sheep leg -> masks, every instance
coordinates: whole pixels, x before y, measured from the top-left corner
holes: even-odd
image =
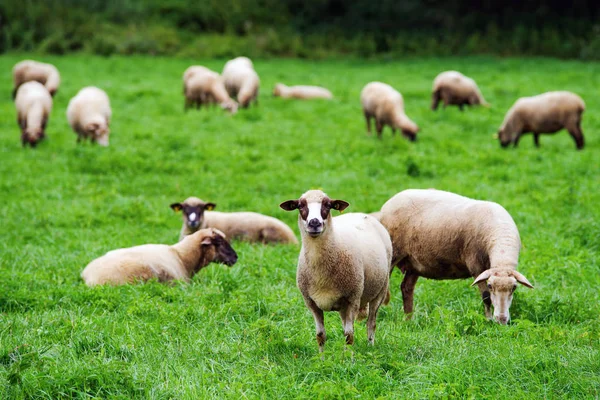
[[[534,137],[534,143],[536,147],[539,147],[540,146],[539,141],[539,135],[541,134],[537,133],[533,133]]]
[[[382,136],[383,124],[382,122],[376,119],[376,129],[378,138],[381,139]]]
[[[394,128],[392,128],[392,133],[394,137],[396,134],[396,129]]]
[[[581,129],[580,120],[579,120],[574,127],[570,127],[569,126],[568,131],[575,141],[576,143],[577,149],[580,150],[584,148],[584,140],[583,133]]]
[[[413,272],[407,271],[401,284],[401,288],[403,300],[404,313],[407,314],[407,319],[410,319],[412,317],[414,302],[414,289],[419,276]]]
[[[438,107],[441,98],[440,95],[440,90],[436,90],[432,95],[432,100],[431,109],[434,111],[436,111]]]
[[[350,303],[345,309],[340,310],[340,315],[343,323],[344,333],[346,340],[346,345],[352,345],[354,342],[354,321],[358,314],[359,309],[359,305]]]
[[[464,111],[464,104],[462,103],[458,105],[459,109],[461,112]]]
[[[492,319],[491,304],[492,306],[491,300],[490,293],[487,287],[487,282],[483,281],[478,283],[478,285],[485,308],[485,314],[487,319],[490,320]]]
[[[364,115],[366,120],[367,132],[368,135],[371,136],[371,116],[367,113],[365,111]]]
[[[515,148],[519,146],[518,145],[520,139],[522,135],[521,133],[518,133],[513,140],[513,145]]]
[[[369,312],[367,322],[367,330],[368,344],[374,345],[376,325],[376,319],[377,313],[379,308],[386,298],[387,294],[389,293],[387,285],[381,292],[374,300],[369,303]]]
[[[324,315],[323,310],[320,309],[313,300],[309,298],[305,298],[305,303],[312,313],[314,318],[316,330],[316,338],[319,348],[319,352],[323,353],[324,349],[324,345],[326,340],[326,336],[324,324]]]

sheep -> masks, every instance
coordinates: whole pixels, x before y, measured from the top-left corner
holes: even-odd
[[[184,110],[186,110],[194,105],[198,108],[203,104],[218,103],[224,109],[234,114],[237,113],[238,104],[230,98],[226,90],[222,79],[219,74],[207,68],[200,66],[191,66],[184,73],[184,89],[185,103]]]
[[[81,273],[82,278],[88,286],[101,285],[105,284],[120,285],[157,278],[161,282],[166,282],[174,280],[190,281],[192,277],[211,262],[222,263],[232,267],[237,261],[237,254],[227,241],[224,234],[216,229],[202,229],[187,237],[182,241],[172,246],[161,244],[150,244],[114,250],[90,262]]]
[[[416,135],[419,129],[417,125],[407,117],[404,111],[404,103],[402,95],[390,86],[384,83],[378,82],[371,82],[364,87],[360,96],[367,127],[367,133],[371,136],[371,117],[375,118],[378,137],[381,138],[382,132],[384,125],[389,125],[392,129],[393,135],[398,128],[409,140],[416,141]]]
[[[260,80],[254,68],[251,60],[245,57],[238,57],[227,62],[224,67],[222,74],[226,89],[231,97],[236,98],[241,107],[247,108],[252,100],[258,105],[258,93],[260,84]]]
[[[321,354],[326,340],[323,311],[338,311],[342,319],[346,344],[351,345],[354,341],[354,318],[368,316],[367,323],[368,344],[374,345],[377,311],[387,296],[391,265],[392,245],[388,232],[374,217],[361,213],[352,213],[332,218],[330,210],[342,211],[350,205],[344,200],[332,200],[320,190],[309,190],[297,200],[289,200],[279,204],[286,211],[299,210],[298,223],[302,239],[302,243],[297,266],[297,285],[304,299],[306,305],[312,313],[316,324],[316,338]]]
[[[539,148],[539,135],[545,133],[555,133],[564,128],[568,131],[575,141],[577,149],[580,150],[584,148],[584,138],[581,126],[582,113],[585,109],[585,103],[578,95],[567,91],[547,92],[533,97],[523,97],[517,100],[507,113],[498,132],[498,138],[502,147],[506,147],[512,143],[516,148],[522,133],[533,133],[535,146]]]
[[[392,266],[396,266],[405,274],[401,286],[404,311],[410,317],[413,311],[413,296],[415,284],[420,276],[432,279],[458,279],[471,277],[475,278],[473,285],[478,285],[485,308],[486,318],[492,319],[490,307],[494,307],[493,319],[504,325],[510,320],[509,309],[517,283],[533,288],[530,282],[516,270],[521,243],[518,230],[510,214],[498,203],[475,200],[448,192],[432,189],[421,190],[410,189],[398,193],[381,207],[381,222],[389,231],[393,246]]]
[[[96,87],[90,86],[80,90],[77,95],[70,100],[67,110],[67,118],[70,125],[77,135],[77,142],[79,143],[87,138],[92,142],[104,146],[109,146],[110,122],[112,113],[108,96],[104,91]]]
[[[189,197],[183,202],[172,203],[170,206],[175,212],[182,211],[183,217],[183,225],[180,234],[180,240],[200,229],[211,227],[223,231],[228,238],[244,240],[249,242],[298,244],[298,241],[290,227],[276,218],[252,212],[239,212],[227,213],[211,211],[217,206],[213,203],[204,201],[196,197]]]
[[[17,121],[21,131],[21,141],[24,148],[28,143],[32,148],[36,146],[39,141],[45,138],[45,130],[50,112],[52,111],[53,102],[52,98],[45,86],[36,81],[31,81],[20,85],[16,95],[15,103],[17,111]]]
[[[432,96],[432,102],[431,109],[435,111],[441,99],[444,104],[444,108],[449,105],[457,105],[462,112],[464,105],[482,105],[489,108],[489,105],[483,97],[477,85],[474,80],[457,71],[446,71],[439,74],[435,79],[433,83]]]
[[[305,99],[332,99],[333,97],[332,93],[327,89],[322,87],[316,86],[306,86],[302,85],[296,86],[287,86],[281,83],[275,85],[273,92],[273,96],[278,97],[286,98]]]
[[[14,88],[12,94],[13,100],[16,96],[17,90],[23,83],[31,81],[37,81],[46,87],[51,96],[54,96],[57,92],[60,82],[60,75],[56,67],[51,64],[43,63],[31,60],[25,60],[16,64],[13,68],[13,74]]]

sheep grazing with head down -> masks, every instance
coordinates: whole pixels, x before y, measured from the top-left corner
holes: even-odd
[[[231,97],[236,98],[241,107],[247,108],[252,101],[258,104],[258,96],[260,81],[258,75],[254,69],[252,61],[246,57],[238,57],[227,62],[224,67],[222,74],[226,89]]]
[[[169,206],[175,211],[182,211],[183,217],[183,225],[180,234],[180,240],[200,229],[207,228],[215,228],[225,233],[228,238],[260,243],[289,243],[294,244],[298,242],[292,230],[283,222],[273,217],[268,216],[253,212],[236,212],[228,213],[211,211],[217,206],[213,203],[207,202],[195,197],[190,197],[181,203],[177,202]]]
[[[371,136],[371,118],[375,118],[377,135],[380,139],[384,125],[389,125],[392,129],[393,135],[398,128],[406,138],[412,141],[416,141],[416,135],[419,129],[417,125],[406,116],[404,109],[404,101],[402,95],[388,84],[377,82],[371,82],[364,87],[360,96],[367,127],[367,133]]]
[[[531,283],[516,270],[521,244],[518,229],[508,212],[497,203],[475,200],[447,192],[433,189],[421,190],[410,189],[398,193],[382,206],[380,220],[390,233],[393,246],[392,266],[398,266],[405,275],[401,287],[405,313],[410,315],[413,311],[413,297],[415,284],[420,276],[432,279],[458,279],[471,277],[475,278],[473,285],[478,285],[485,307],[486,317],[492,318],[490,307],[494,307],[493,319],[504,325],[510,320],[509,308],[518,283],[531,288]]]
[[[77,141],[78,143],[87,138],[92,142],[104,146],[109,146],[110,122],[112,113],[108,96],[104,91],[96,87],[90,86],[80,90],[77,95],[70,100],[67,110],[67,118],[70,125],[77,135]]]
[[[516,148],[523,133],[533,133],[535,146],[539,148],[539,134],[555,133],[565,128],[575,140],[578,151],[584,148],[584,138],[581,126],[582,115],[585,109],[585,104],[579,96],[571,92],[565,91],[546,92],[532,97],[524,97],[517,100],[507,113],[498,133],[501,146],[505,147],[512,143]]]
[[[324,323],[324,311],[339,311],[342,320],[347,344],[354,344],[354,321],[359,315],[363,316],[368,313],[367,325],[368,343],[374,345],[377,311],[387,297],[392,251],[392,246],[388,232],[374,217],[361,213],[352,213],[332,218],[330,210],[342,211],[350,205],[344,200],[333,200],[320,190],[310,190],[296,200],[287,200],[279,206],[286,211],[299,210],[298,223],[302,238],[302,244],[297,267],[297,284],[303,296],[306,305],[312,313],[316,324],[316,337],[320,352],[324,350],[326,338]]]
[[[281,83],[275,85],[273,92],[273,96],[277,97],[299,99],[332,99],[333,97],[332,93],[327,89],[322,87],[316,86],[308,86],[304,85],[292,86],[287,86]]]
[[[234,114],[237,113],[238,105],[235,101],[231,99],[225,88],[223,81],[219,74],[203,66],[190,66],[184,73],[184,89],[185,103],[184,110],[194,106],[198,108],[203,105],[218,104],[224,109]]]
[[[481,105],[489,107],[477,85],[473,79],[468,77],[457,71],[447,71],[439,74],[435,79],[433,83],[432,98],[432,110],[436,110],[440,101],[444,103],[444,108],[449,105],[457,105],[462,112],[464,105]]]
[[[211,262],[221,263],[231,266],[237,262],[237,254],[227,241],[223,233],[215,229],[202,229],[174,245],[150,244],[115,250],[90,262],[82,272],[81,277],[88,286],[92,286],[106,284],[119,285],[149,280],[155,278],[162,282],[174,280],[182,280],[188,282],[194,275]]]
[[[37,81],[46,87],[51,96],[55,95],[60,84],[60,75],[56,67],[50,64],[29,60],[25,60],[16,64],[13,68],[13,76],[14,86],[12,94],[14,100],[19,87],[26,82],[33,81]]]
[[[39,141],[45,138],[45,130],[49,115],[51,111],[53,103],[52,98],[46,88],[40,83],[36,81],[31,81],[20,86],[17,92],[15,102],[18,118],[17,116],[18,124],[21,130],[21,141],[23,146],[29,145],[34,148]]]

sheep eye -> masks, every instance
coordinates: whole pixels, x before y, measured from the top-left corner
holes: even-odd
[[[487,288],[491,290],[492,289],[492,285],[491,284],[487,284]]]

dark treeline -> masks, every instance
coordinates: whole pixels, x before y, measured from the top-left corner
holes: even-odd
[[[0,4],[0,51],[19,50],[59,53],[82,51],[108,55],[113,53],[130,54],[135,53],[216,56],[231,56],[242,52],[251,56],[268,56],[272,55],[314,57],[342,54],[369,56],[381,54],[402,55],[440,55],[486,53],[506,55],[542,55],[581,58],[600,58],[600,2],[592,0],[556,1],[478,0],[474,1],[440,0],[198,0],[2,0]]]

